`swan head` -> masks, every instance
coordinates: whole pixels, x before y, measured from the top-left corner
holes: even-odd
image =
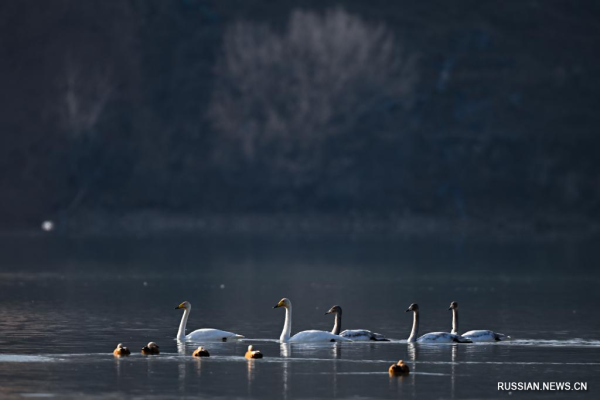
[[[452,301],[454,302],[451,302],[450,307],[449,306],[448,310],[453,310],[458,309],[458,303],[456,301]]]
[[[277,308],[282,307],[287,308],[291,307],[291,302],[289,299],[285,298],[281,299],[273,308]]]
[[[187,301],[182,302],[182,303],[175,307],[175,309],[183,309],[190,310],[191,308],[191,304]]]
[[[342,309],[339,305],[335,305],[331,307],[325,314],[340,314],[342,313]]]
[[[253,346],[251,345],[249,345],[248,348],[248,350],[246,351],[251,352],[253,350]]]
[[[418,304],[414,303],[412,303],[408,308],[406,311],[407,312],[411,311],[416,312],[420,309],[419,308]]]

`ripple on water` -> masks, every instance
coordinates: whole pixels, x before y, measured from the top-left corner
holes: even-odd
[[[32,355],[25,355],[3,354],[5,355],[0,354],[0,362],[48,362],[59,361],[59,359],[52,357]]]
[[[574,339],[562,340],[555,340],[533,339],[513,339],[500,342],[497,344],[508,345],[538,346],[542,347],[546,346],[557,347],[600,347],[600,340],[589,340],[578,338],[572,338]]]

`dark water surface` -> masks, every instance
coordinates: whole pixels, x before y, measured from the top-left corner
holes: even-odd
[[[212,239],[197,237],[75,239],[55,236],[13,237],[0,237],[0,398],[227,398],[244,397],[267,398],[509,398],[597,398],[600,394],[600,280],[595,268],[600,258],[594,243],[545,243],[487,242],[483,240],[317,239]],[[367,328],[396,339],[388,343],[348,343],[280,345],[277,341],[283,325],[284,311],[272,308],[282,296],[290,298],[294,306],[293,333],[307,329],[332,330],[333,318],[323,313],[335,303],[344,308],[344,328]],[[490,329],[510,335],[513,340],[491,344],[455,345],[414,345],[406,343],[412,324],[411,314],[403,312],[411,302],[419,303],[422,315],[421,333],[450,330],[451,316],[447,305],[454,300],[460,302],[461,330]],[[228,330],[247,336],[242,343],[204,343],[211,353],[210,359],[196,359],[190,356],[195,346],[179,346],[174,340],[182,313],[173,308],[185,299],[193,304],[187,332],[204,327]],[[498,392],[497,382],[588,382],[588,392]],[[407,378],[389,378],[386,368],[401,358],[408,362],[412,372]],[[161,356],[142,356],[138,350],[150,340],[161,345]],[[132,356],[115,360],[111,352],[119,341],[132,348]],[[246,361],[243,356],[249,343],[266,354],[263,360]]]

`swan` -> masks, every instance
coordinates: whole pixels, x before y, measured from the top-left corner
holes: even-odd
[[[204,347],[200,346],[192,353],[192,356],[197,357],[210,357],[210,355],[209,353]]]
[[[140,350],[143,355],[157,355],[160,353],[159,348],[159,346],[154,342],[150,342]]]
[[[404,360],[399,360],[397,364],[393,364],[389,367],[388,371],[391,376],[395,376],[408,375],[410,371],[409,366],[402,361]]]
[[[125,356],[129,356],[130,354],[130,350],[126,347],[124,347],[122,343],[119,343],[113,352],[113,355],[118,357]]]
[[[263,358],[263,354],[259,351],[261,350],[253,350],[253,346],[251,344],[248,348],[247,352],[245,354],[245,358],[250,359],[254,359]]]
[[[473,342],[491,342],[500,341],[504,340],[508,338],[506,335],[488,330],[472,330],[460,335],[469,339]],[[458,334],[458,303],[454,300],[450,305],[449,310],[453,311],[452,325],[452,329],[451,333]]]
[[[185,333],[188,318],[192,308],[190,302],[184,301],[174,309],[184,309],[184,313],[180,324],[177,336],[177,341],[220,341],[225,342],[231,340],[237,340],[245,337],[231,332],[208,328],[200,329],[194,331],[187,335]]]
[[[345,330],[340,333],[341,328],[342,314],[342,309],[339,305],[335,305],[324,314],[335,314],[335,320],[334,327],[331,333],[343,337],[348,338],[354,341],[390,341],[386,338],[383,335],[366,330],[361,329],[357,330]]]
[[[291,327],[292,309],[291,301],[287,298],[283,298],[272,308],[284,307],[286,311],[285,318],[284,327],[280,337],[280,343],[295,342],[308,342],[312,343],[319,342],[327,342],[350,341],[351,340],[329,332],[316,330],[309,330],[300,332],[290,338]]]
[[[412,311],[414,317],[412,330],[407,342],[412,343],[416,342],[421,343],[454,343],[452,342],[461,343],[472,343],[471,339],[464,338],[457,334],[442,332],[434,332],[425,334],[417,339],[417,337],[419,326],[419,308],[418,304],[412,303],[406,311],[407,312]]]

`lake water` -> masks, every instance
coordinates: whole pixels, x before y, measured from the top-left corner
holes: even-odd
[[[476,240],[340,239],[285,239],[216,238],[179,236],[142,238],[76,238],[41,236],[0,237],[0,398],[124,398],[157,399],[198,397],[209,398],[499,398],[597,398],[600,384],[600,275],[596,272],[600,251],[592,242],[557,242],[531,243]],[[307,329],[332,330],[333,316],[324,314],[334,303],[344,307],[344,328],[369,328],[395,340],[382,343],[344,343],[280,345],[277,341],[283,325],[284,310],[271,308],[283,297],[291,298],[294,308],[293,333]],[[404,311],[411,302],[419,303],[422,317],[421,332],[450,330],[451,316],[447,306],[454,300],[460,302],[461,330],[490,329],[510,335],[513,340],[494,344],[436,345],[406,344],[413,317]],[[195,346],[179,346],[174,340],[182,313],[173,308],[185,299],[194,305],[187,331],[207,327],[229,330],[247,336],[242,343],[205,343],[212,357],[198,360],[190,356]],[[587,392],[510,392],[497,390],[498,382],[588,382]],[[401,358],[412,368],[410,376],[390,379],[387,368]],[[138,351],[150,340],[161,345],[161,356],[142,356]],[[242,357],[249,343],[264,352],[265,359],[248,361]],[[115,360],[111,351],[121,341],[132,350],[132,356]]]

